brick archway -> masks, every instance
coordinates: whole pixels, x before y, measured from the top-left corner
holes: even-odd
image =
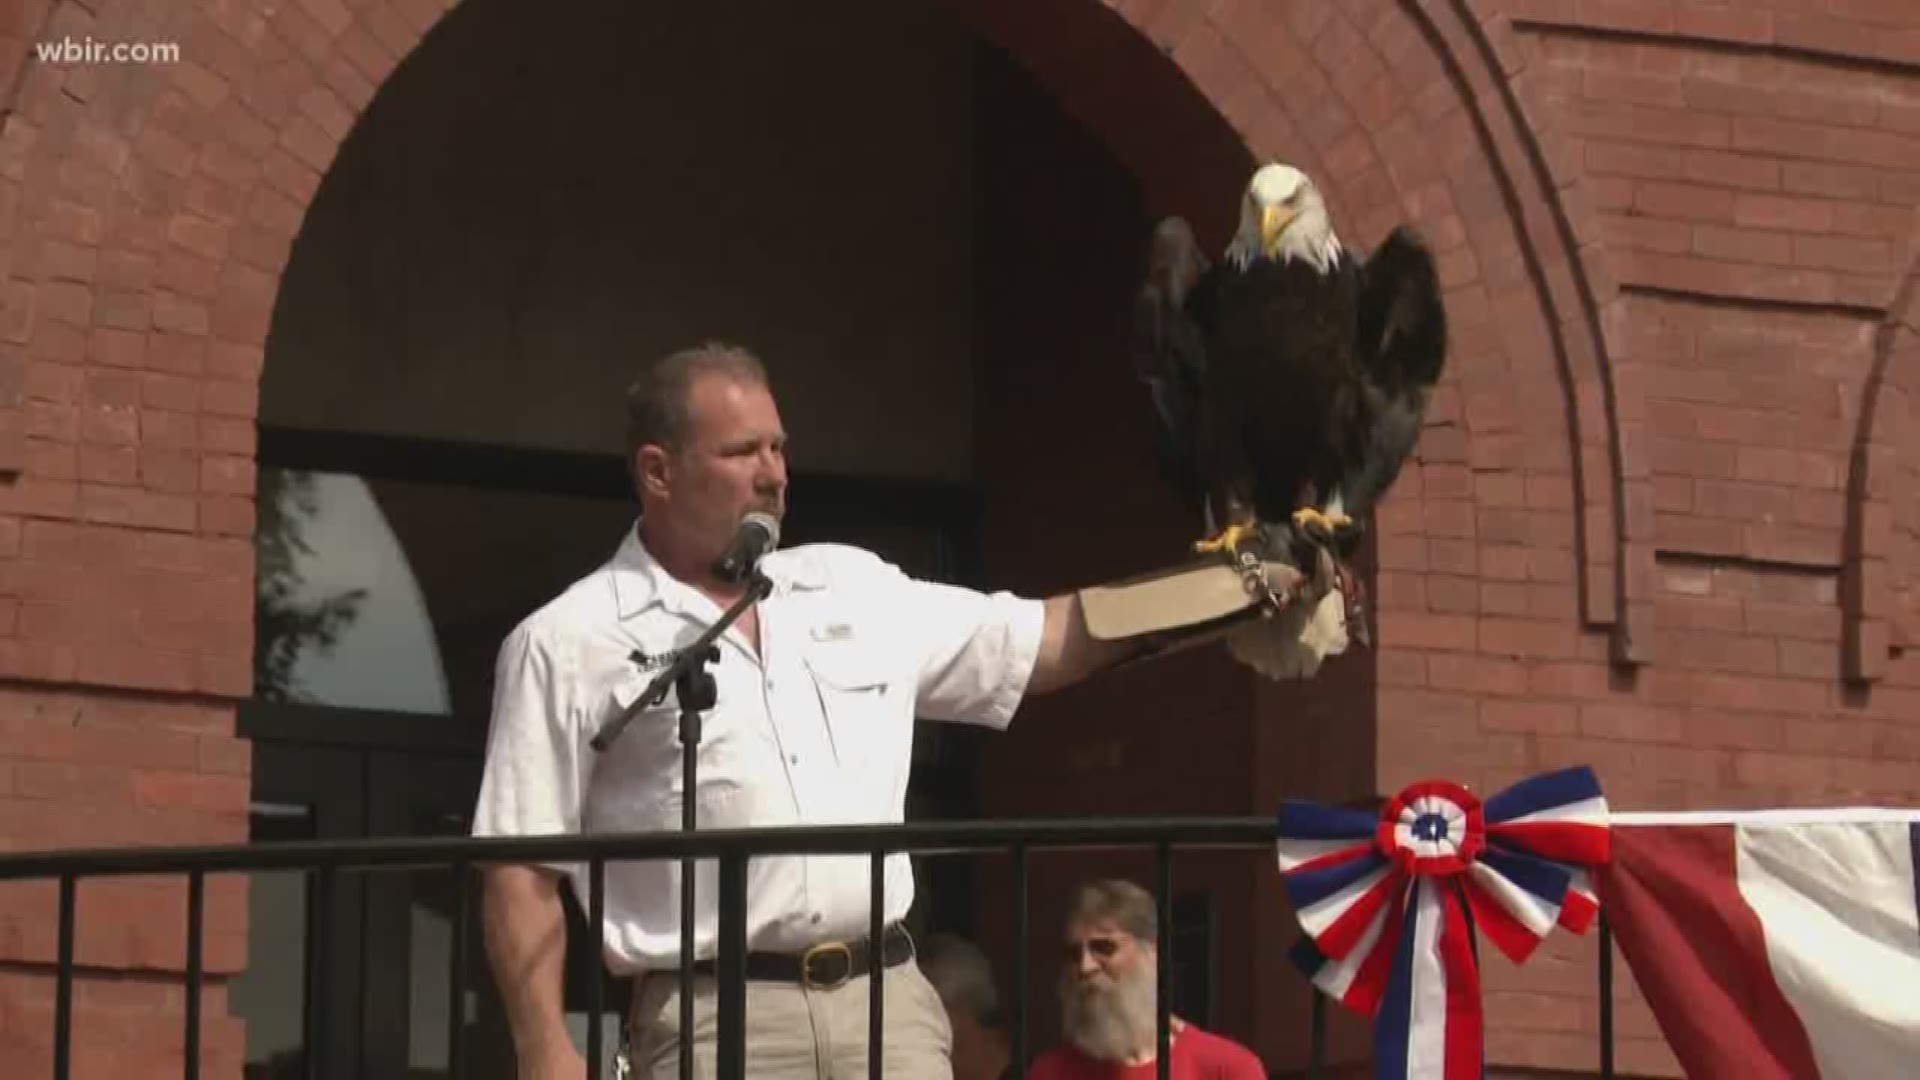
[[[1571,243],[1592,229],[1549,183],[1555,164],[1492,72],[1500,30],[1409,2],[1295,6],[1284,21],[1259,4],[1168,3],[1145,15],[1088,4],[1023,6],[999,0],[953,0],[984,34],[1024,59],[1140,173],[1159,210],[1188,213],[1219,236],[1239,179],[1233,154],[1188,161],[1174,116],[1109,77],[1139,70],[1154,42],[1259,156],[1288,157],[1321,176],[1348,237],[1365,245],[1402,219],[1424,228],[1443,252],[1459,347],[1423,458],[1433,476],[1411,475],[1390,516],[1387,570],[1479,573],[1478,559],[1420,548],[1428,541],[1530,542],[1543,527],[1501,520],[1529,504],[1556,515],[1557,546],[1584,555],[1585,575],[1548,571],[1548,583],[1575,586],[1588,623],[1613,624],[1633,579],[1620,573],[1619,490],[1618,408],[1597,326],[1609,293]],[[387,4],[317,0],[279,7],[271,18],[211,8],[163,22],[150,37],[177,30],[186,63],[134,71],[112,87],[92,72],[24,63],[4,136],[9,193],[0,217],[14,239],[7,282],[14,363],[27,392],[10,506],[25,517],[151,530],[171,552],[165,570],[199,569],[243,609],[244,540],[252,530],[251,421],[278,277],[324,169],[377,88],[449,6],[432,0]],[[194,623],[190,656],[130,640],[84,654],[56,635],[0,659],[19,677],[223,696],[245,693],[250,639],[236,618],[208,610]],[[44,5],[43,38],[111,29],[74,7]],[[167,598],[180,584],[161,574],[135,574],[128,586]],[[79,363],[112,370],[90,381],[73,376]],[[1469,485],[1467,471],[1496,473],[1503,482]]]
[[[1920,359],[1920,256],[1908,265],[1876,330],[1872,366],[1863,390],[1858,430],[1854,436],[1847,494],[1846,549],[1842,585],[1844,675],[1863,684],[1878,681],[1888,672],[1890,651],[1915,645],[1920,611],[1920,527],[1911,504],[1897,496],[1911,488],[1917,467],[1912,412]]]

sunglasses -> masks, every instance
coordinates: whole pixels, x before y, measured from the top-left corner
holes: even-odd
[[[1068,942],[1063,947],[1063,959],[1069,963],[1078,963],[1084,951],[1091,954],[1097,961],[1104,962],[1112,959],[1118,952],[1122,942],[1118,937],[1093,937],[1084,942]]]

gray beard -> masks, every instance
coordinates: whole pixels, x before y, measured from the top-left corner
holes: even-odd
[[[1157,1041],[1156,988],[1151,966],[1137,963],[1131,972],[1119,978],[1111,988],[1083,990],[1070,976],[1062,980],[1059,989],[1064,1035],[1068,1042],[1095,1061],[1123,1063],[1137,1053],[1150,1051]]]

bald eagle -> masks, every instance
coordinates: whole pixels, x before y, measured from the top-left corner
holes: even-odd
[[[1433,388],[1443,372],[1447,330],[1433,255],[1409,228],[1398,227],[1363,261],[1337,238],[1319,190],[1306,173],[1274,162],[1257,170],[1244,192],[1238,231],[1219,264],[1204,256],[1189,225],[1177,216],[1158,223],[1134,309],[1134,364],[1152,397],[1162,463],[1172,484],[1205,521],[1208,534],[1195,549],[1237,556],[1245,545],[1307,571],[1317,549],[1329,549],[1345,571],[1363,520],[1394,482],[1418,438]],[[1358,583],[1342,572],[1339,585],[1356,606]]]

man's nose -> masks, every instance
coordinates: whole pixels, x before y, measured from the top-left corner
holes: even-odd
[[[1077,971],[1083,976],[1094,974],[1100,970],[1100,964],[1092,949],[1083,947],[1079,952],[1076,967]]]
[[[784,455],[778,451],[769,449],[762,452],[760,456],[760,482],[764,485],[785,488],[787,481],[787,468]]]

